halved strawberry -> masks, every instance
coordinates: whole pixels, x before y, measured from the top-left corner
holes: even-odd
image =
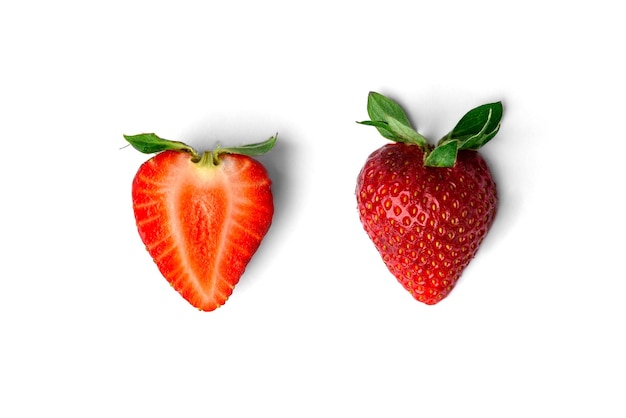
[[[268,151],[275,145],[275,136],[262,143],[234,148],[220,148],[200,154],[184,143],[161,139],[153,133],[124,137],[132,146],[144,153],[158,153],[139,168],[132,185],[132,202],[139,235],[163,276],[193,306],[204,311],[212,311],[226,302],[271,225],[274,208],[270,179],[263,165],[251,157]]]

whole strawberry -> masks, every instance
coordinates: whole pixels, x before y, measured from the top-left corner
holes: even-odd
[[[403,109],[392,100],[372,91],[368,99],[368,113],[371,120],[359,123],[375,126],[384,137],[395,142],[383,146],[369,156],[357,179],[356,197],[361,222],[389,270],[415,299],[429,305],[437,304],[448,295],[477,251],[495,218],[497,202],[496,187],[487,164],[476,150],[493,138],[499,130],[503,107],[500,102],[487,104],[473,109],[462,118],[453,130],[441,139],[435,147],[431,146],[423,136],[413,129]]]
[[[262,164],[250,157],[268,152],[275,144],[276,136],[262,143],[232,148],[220,148],[200,154],[184,143],[162,139],[154,134],[124,136],[132,146],[143,153],[158,153],[140,167],[132,184],[132,201],[138,232],[146,248],[163,276],[192,305],[200,310],[212,311],[226,302],[271,225],[274,210],[270,179]]]

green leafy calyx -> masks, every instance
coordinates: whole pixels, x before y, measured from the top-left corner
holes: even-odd
[[[181,142],[163,139],[152,133],[142,133],[144,134],[132,135],[124,135],[124,137],[129,144],[139,151],[146,154],[156,153],[168,150],[186,151],[196,155],[195,149]]]
[[[502,102],[498,102],[486,104],[475,108],[466,113],[452,130],[439,141],[435,147],[430,146],[427,139],[414,129],[402,107],[391,99],[375,92],[369,92],[367,109],[370,120],[357,123],[376,127],[382,136],[393,141],[417,145],[424,149],[424,165],[434,167],[453,167],[459,150],[477,150],[493,138],[498,132],[503,112]]]
[[[219,164],[219,156],[222,154],[239,154],[249,156],[256,156],[264,154],[270,151],[274,146],[277,139],[277,134],[262,142],[234,147],[222,148],[218,146],[214,151],[206,151],[200,154],[192,147],[182,142],[169,140],[161,138],[153,133],[144,133],[136,135],[124,135],[124,137],[129,144],[139,151],[146,154],[158,153],[163,151],[170,150],[185,152],[190,153],[193,161],[203,164],[210,164],[215,165]]]

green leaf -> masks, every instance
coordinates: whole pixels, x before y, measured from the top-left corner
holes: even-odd
[[[502,102],[495,102],[476,107],[465,114],[455,127],[443,140],[453,139],[459,142],[459,149],[467,149],[476,150],[483,146],[496,135],[500,127],[500,123],[503,112]]]
[[[426,166],[435,167],[451,167],[455,165],[458,148],[458,142],[453,140],[439,145],[427,155],[424,162]]]
[[[163,139],[152,133],[142,133],[144,134],[132,135],[124,135],[124,137],[134,148],[143,153],[147,154],[156,153],[167,150],[174,150],[187,151],[196,156],[196,151],[191,147],[181,142]]]
[[[375,126],[379,132],[382,136],[386,138],[394,141],[398,141],[402,142],[400,138],[399,138],[391,131],[387,122],[381,121],[374,121],[369,120],[365,121],[357,121],[357,123],[369,126]]]
[[[368,96],[367,110],[369,116],[372,121],[384,121],[389,117],[393,118],[407,126],[411,126],[407,116],[401,106],[394,101],[376,92],[370,92]]]
[[[389,129],[398,139],[396,140],[399,142],[413,143],[425,147],[427,144],[427,140],[420,134],[411,127],[390,116],[389,115],[386,119]]]
[[[256,156],[264,154],[268,152],[273,148],[275,144],[277,139],[277,135],[274,135],[265,141],[258,143],[246,145],[235,147],[223,148],[219,148],[214,151],[216,157],[220,154],[224,153],[235,154],[239,154],[249,156]]]
[[[368,121],[356,122],[360,124],[376,127],[385,138],[392,140],[396,142],[417,144],[425,147],[427,144],[427,140],[412,128],[401,123],[394,118],[388,117],[386,121]]]
[[[482,132],[475,135],[469,137],[463,140],[460,149],[477,150],[483,146],[493,138],[499,132],[500,125],[497,125],[493,131],[489,132]]]
[[[371,120],[357,123],[376,127],[380,134],[386,138],[396,142],[413,143],[424,147],[428,144],[425,138],[412,128],[407,116],[401,106],[392,100],[376,92],[370,92],[368,96],[368,101],[367,110]]]

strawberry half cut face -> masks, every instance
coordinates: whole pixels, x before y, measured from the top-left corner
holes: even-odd
[[[136,223],[140,237],[161,273],[176,290],[193,306],[204,311],[212,311],[224,304],[241,278],[247,265],[259,247],[271,224],[274,211],[271,182],[263,165],[249,156],[235,153],[223,153],[218,155],[208,152],[201,156],[182,150],[167,149],[154,156],[139,168],[132,185],[132,200]]]

